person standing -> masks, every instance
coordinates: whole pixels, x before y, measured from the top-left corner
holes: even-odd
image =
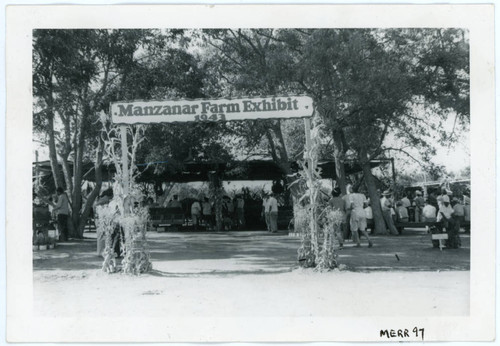
[[[454,216],[455,222],[457,223],[457,227],[460,231],[460,227],[464,224],[465,218],[465,209],[459,199],[455,197],[453,200],[454,206],[453,204]]]
[[[447,234],[448,234],[447,247],[453,248],[457,248],[461,246],[461,241],[458,232],[457,225],[454,218],[454,211],[450,204],[449,196],[443,196],[442,200],[442,204],[438,212],[437,218],[437,222],[441,222],[441,227],[446,228]]]
[[[415,193],[416,196],[415,197],[413,201],[413,205],[415,209],[415,222],[421,222],[422,220],[422,210],[424,206],[424,199],[423,199],[421,191],[417,190]]]
[[[234,219],[234,215],[235,211],[234,204],[233,200],[228,196],[227,195],[226,202],[228,217],[228,221],[230,224],[230,228],[233,229],[235,224]]]
[[[350,199],[350,195],[353,191],[351,183],[346,186],[346,194],[341,198],[344,200],[345,220],[345,225],[346,225],[344,230],[344,239],[348,239],[351,237],[350,222],[351,211],[350,207],[351,203]]]
[[[391,195],[390,191],[387,190],[383,192],[382,196],[381,201],[380,200],[383,217],[386,224],[386,226],[389,230],[390,234],[394,235],[398,235],[399,234],[394,224],[392,217],[392,203],[391,198],[390,200]]]
[[[447,197],[449,202],[449,196],[448,191],[444,188],[442,188],[441,193],[436,199],[438,207],[439,210],[443,205],[443,201],[445,197]]]
[[[374,227],[373,212],[370,201],[370,199],[368,198],[364,209],[367,222],[367,232],[370,231],[372,231]]]
[[[369,244],[368,247],[372,247],[373,245],[366,231],[366,218],[364,210],[364,206],[367,201],[365,195],[358,192],[358,187],[354,187],[352,191],[354,192],[350,195],[351,207],[350,205],[351,213],[350,224],[353,237],[353,241],[357,243],[356,247],[360,247],[360,233],[367,238]]]
[[[244,207],[245,203],[242,195],[238,195],[236,201],[236,211],[238,223],[238,229],[240,229],[244,227],[245,226],[245,222]]]
[[[56,213],[57,217],[57,222],[59,233],[59,237],[60,241],[68,241],[68,228],[69,206],[69,200],[67,196],[62,187],[58,187],[56,191],[58,196],[57,201],[53,209]]]
[[[277,222],[278,218],[278,205],[275,193],[272,193],[270,198],[269,198],[267,207],[269,212],[269,216],[270,228],[271,233],[276,233],[278,230]]]
[[[398,221],[401,222],[405,223],[409,221],[409,217],[407,208],[405,207],[403,202],[402,201],[398,201],[396,204],[397,210],[396,210],[398,218]]]
[[[198,230],[201,213],[202,208],[198,200],[196,200],[192,203],[191,208],[191,214],[194,230]]]
[[[212,206],[208,198],[209,197],[205,197],[203,202],[202,205],[202,210],[203,220],[206,226],[207,230],[211,230],[212,226]]]
[[[267,193],[264,193],[263,195],[262,210],[262,216],[264,219],[268,233],[269,232],[271,231],[270,224],[270,216],[268,208],[269,196]]]
[[[339,247],[343,249],[343,244],[344,240],[343,236],[344,234],[343,230],[345,226],[345,205],[344,201],[341,196],[341,190],[337,187],[332,190],[332,197],[329,201],[329,205],[336,210],[340,211],[342,215],[342,222],[338,225],[334,225],[334,235],[337,239],[339,243]]]
[[[100,256],[105,257],[104,253],[105,249],[105,243],[106,237],[105,230],[98,226],[96,230],[97,250],[97,255]],[[110,203],[112,196],[112,189],[104,191],[99,198],[94,204],[95,214],[97,218],[99,214],[98,209]]]
[[[466,196],[464,196],[464,219],[465,225],[464,227],[466,232],[470,233],[471,212],[470,209],[470,198]]]

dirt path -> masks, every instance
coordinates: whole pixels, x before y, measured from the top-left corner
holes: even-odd
[[[289,272],[297,267],[297,250],[301,241],[284,233],[272,234],[259,231],[242,232],[212,233],[148,233],[149,244],[154,268],[163,275],[213,274],[245,274]],[[366,243],[362,243],[362,247],[356,248],[352,242],[347,241],[343,250],[339,251],[339,262],[349,271],[402,271],[470,270],[470,235],[462,235],[462,248],[438,250],[431,245],[430,235],[421,230],[408,230],[401,236],[383,236],[373,237],[374,247],[369,249]],[[102,259],[96,256],[95,233],[85,233],[86,239],[61,244],[54,250],[34,252],[33,271],[44,270],[91,270],[101,268]]]
[[[469,310],[469,237],[464,237],[462,249],[440,251],[431,247],[429,235],[419,232],[410,232],[400,237],[374,237],[374,248],[355,248],[351,242],[340,252],[339,261],[346,266],[345,270],[322,273],[297,268],[296,252],[300,241],[285,234],[271,235],[264,232],[234,232],[230,233],[150,233],[150,244],[154,270],[137,278],[120,274],[107,275],[100,271],[101,259],[95,255],[95,239],[88,239],[61,244],[57,249],[34,254],[34,305],[39,314],[46,316],[120,316],[134,311],[135,316],[155,317],[162,316],[347,316],[422,316],[467,315]]]

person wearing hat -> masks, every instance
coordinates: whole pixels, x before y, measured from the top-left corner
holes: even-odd
[[[445,195],[446,196],[442,196],[442,204],[438,212],[437,218],[437,222],[440,222],[442,228],[446,229],[448,235],[448,239],[445,246],[452,248],[458,248],[461,244],[460,239],[458,233],[457,225],[453,217],[454,211],[450,204],[449,196]]]
[[[438,208],[439,208],[443,205],[443,201],[444,197],[447,197],[448,199],[448,204],[449,202],[449,195],[453,194],[448,190],[446,188],[442,188],[441,193],[436,199],[438,204]]]
[[[420,190],[416,190],[418,191],[415,191],[415,197],[413,200],[413,204],[415,212],[415,222],[421,222],[422,220],[422,209],[423,211],[425,201]]]
[[[389,230],[389,233],[393,235],[398,235],[399,233],[396,228],[394,224],[394,222],[392,218],[392,202],[390,198],[392,193],[388,190],[387,190],[382,193],[382,197],[380,201],[383,216],[386,226]]]

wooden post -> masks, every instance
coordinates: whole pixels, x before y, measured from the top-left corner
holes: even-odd
[[[305,149],[308,150],[311,148],[311,135],[310,131],[311,127],[311,122],[310,118],[304,118],[305,134]]]
[[[392,172],[393,188],[393,193],[395,192],[396,184],[396,173],[395,169],[394,158],[389,159],[391,160]]]
[[[128,155],[127,131],[127,125],[120,125],[121,144],[122,160],[122,185],[123,193],[125,196],[128,194],[129,182]]]
[[[35,151],[36,161],[36,167],[35,171],[36,177],[36,189],[38,189],[40,185],[40,178],[39,161],[39,155],[38,150]],[[39,192],[37,191],[36,191],[37,193]]]

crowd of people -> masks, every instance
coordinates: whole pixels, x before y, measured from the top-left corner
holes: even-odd
[[[459,230],[463,228],[470,232],[470,198],[466,195],[458,197],[453,195],[450,190],[443,188],[440,194],[432,192],[424,197],[422,191],[418,190],[406,193],[400,199],[395,199],[393,193],[388,190],[381,192],[380,206],[387,233],[394,235],[400,234],[403,226],[408,226],[412,222],[434,226],[434,231],[446,230],[449,236],[446,246],[455,248],[460,246]],[[345,239],[351,239],[357,246],[361,246],[361,237],[366,238],[369,247],[374,246],[369,232],[374,229],[374,218],[371,200],[360,192],[358,186],[348,185],[346,194],[341,194],[339,187],[332,189],[332,196],[329,201],[330,206],[342,213],[342,223],[333,231],[342,249]],[[180,210],[186,219],[190,218],[193,230],[198,230],[202,227],[207,230],[214,230],[216,223],[215,203],[206,196],[199,199],[187,198],[180,202],[178,195],[174,195],[168,200],[166,194],[161,194],[154,199],[150,197],[143,202],[143,206],[150,208],[168,208]],[[233,198],[223,195],[222,202],[222,230],[242,229],[245,225],[245,201],[242,194],[238,194]],[[57,222],[60,241],[66,241],[68,237],[68,220],[70,213],[69,199],[62,188],[58,188],[55,195],[48,200],[44,200],[48,205],[53,217]],[[268,232],[274,233],[278,232],[278,202],[276,194],[263,192],[261,216],[264,221]],[[102,192],[94,204],[94,215],[99,207],[108,204],[113,198],[113,192],[110,188]],[[99,255],[104,249],[104,233],[98,230],[97,238]],[[113,236],[113,245],[119,255],[120,230],[118,228]]]
[[[433,226],[437,230],[446,230],[449,237],[446,246],[456,248],[460,246],[459,230],[463,227],[466,231],[470,231],[470,200],[466,195],[461,198],[452,197],[452,192],[447,189],[443,189],[438,197],[434,191],[424,198],[421,190],[417,190],[413,193],[409,192],[400,199],[395,199],[392,192],[388,190],[381,193],[380,206],[387,233],[394,235],[400,235],[404,225],[411,222]],[[334,208],[342,213],[342,224],[335,229],[335,235],[342,249],[344,240],[352,237],[357,247],[361,246],[360,236],[364,236],[368,242],[368,247],[374,246],[367,232],[374,229],[373,211],[369,198],[359,192],[357,187],[348,184],[346,194],[342,195],[339,188],[334,188],[329,204]]]
[[[147,198],[144,206],[148,208],[167,208],[171,211],[177,211],[182,214],[186,220],[191,219],[192,227],[195,230],[200,230],[202,225],[207,230],[214,230],[216,222],[216,208],[215,201],[206,196],[200,199],[192,198],[186,198],[181,202],[178,195],[173,195],[172,199],[166,198],[166,194],[162,194],[154,201],[152,197]],[[245,214],[245,202],[243,195],[239,194],[232,198],[227,195],[223,196],[221,205],[223,230],[241,229],[246,225]]]

